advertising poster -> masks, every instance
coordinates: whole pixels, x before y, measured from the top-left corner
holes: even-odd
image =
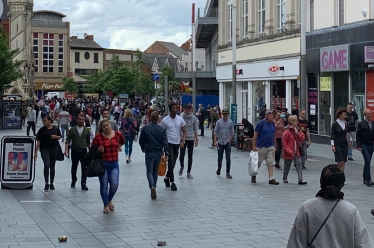
[[[32,181],[33,177],[33,166],[34,162],[33,157],[34,142],[33,139],[23,138],[4,138],[2,142],[3,147],[2,156],[2,181],[6,182],[11,181]]]
[[[374,71],[369,70],[369,71],[366,72],[366,108],[368,108],[374,111]]]
[[[7,100],[3,100],[2,106],[3,114],[3,129],[22,129],[21,119],[22,109],[22,103],[21,101]]]

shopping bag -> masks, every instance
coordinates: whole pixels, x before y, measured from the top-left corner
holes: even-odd
[[[208,120],[206,120],[208,119],[204,120],[204,125],[207,125],[208,124]]]
[[[249,156],[248,171],[249,175],[252,176],[257,176],[258,172],[258,162],[259,158],[258,156],[258,152],[251,151]]]
[[[161,176],[165,176],[166,172],[166,160],[165,156],[162,156],[159,164],[158,171],[158,175]]]

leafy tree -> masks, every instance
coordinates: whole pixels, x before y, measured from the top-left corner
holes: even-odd
[[[165,93],[165,82],[166,76],[168,77],[169,91],[174,91],[179,89],[180,85],[180,83],[175,80],[175,73],[173,69],[169,66],[168,65],[164,65],[160,70],[161,71],[160,84],[160,88],[158,89],[159,93]],[[169,95],[170,97],[170,94]]]
[[[0,92],[2,93],[4,90],[12,87],[11,83],[19,78],[23,77],[23,72],[21,72],[20,68],[23,62],[24,61],[13,61],[14,56],[20,51],[18,49],[12,50],[9,47],[9,40],[7,36],[3,30],[0,25]]]
[[[78,87],[76,83],[73,79],[73,78],[64,77],[62,80],[64,85],[63,84],[63,89],[69,93],[73,94],[77,94],[79,91]]]

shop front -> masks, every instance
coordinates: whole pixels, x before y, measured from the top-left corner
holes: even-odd
[[[45,95],[51,92],[61,92],[61,95],[63,95],[64,93],[63,85],[64,86],[63,82],[54,83],[52,82],[36,82],[34,83],[35,87],[34,88],[36,96],[37,96],[39,100],[40,98],[45,97]]]
[[[257,123],[259,120],[259,112],[265,103],[268,109],[287,108],[290,113],[297,114],[298,110],[299,102],[298,98],[299,94],[299,90],[297,80],[299,73],[299,58],[291,58],[277,61],[268,61],[238,64],[237,69],[236,100],[238,107],[238,122],[243,118],[247,118],[252,123]],[[219,83],[219,88],[220,108],[229,108],[232,98],[231,94],[232,84],[232,65],[223,65],[217,67],[217,80]]]

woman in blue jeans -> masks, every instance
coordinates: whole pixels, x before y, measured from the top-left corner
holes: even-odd
[[[119,131],[112,131],[110,121],[107,119],[105,119],[100,122],[100,131],[95,137],[91,145],[98,147],[97,152],[101,154],[105,167],[105,173],[103,176],[99,176],[100,186],[100,192],[101,196],[104,206],[103,213],[109,213],[110,211],[114,211],[114,206],[112,200],[117,190],[119,182],[119,167],[118,160],[119,152],[123,150],[121,148],[125,142],[123,135]],[[108,183],[110,187],[108,192]]]
[[[131,110],[130,109],[126,109],[123,117],[121,123],[120,130],[123,135],[125,138],[125,145],[126,163],[130,163],[131,162],[131,158],[133,143],[136,136],[137,138],[137,123],[135,119],[133,118],[133,114]]]

